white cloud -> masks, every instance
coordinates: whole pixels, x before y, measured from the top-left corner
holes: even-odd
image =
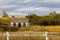
[[[55,12],[60,13],[60,8],[52,8],[51,11],[57,11]]]
[[[31,2],[33,0],[26,0],[23,2]]]
[[[22,1],[18,1],[15,3],[20,3],[20,4],[24,3],[28,3],[33,1],[31,0],[24,0]]]
[[[46,3],[53,2],[51,3],[56,3],[60,2],[60,0],[45,0],[42,2]]]
[[[6,2],[13,1],[17,1],[15,0],[0,0],[0,2]]]
[[[13,16],[26,16],[28,14],[24,14],[20,12],[21,13],[10,12],[9,15],[11,16],[15,15]]]
[[[20,8],[13,11],[48,11],[49,9],[50,8],[40,7],[35,8],[37,7],[28,7],[26,8]]]
[[[44,13],[47,13],[51,11],[57,11],[57,12],[60,12],[60,6],[59,6],[60,0],[0,0],[0,10],[4,9],[5,10],[8,9],[9,11],[8,11],[10,15],[19,15],[20,14],[20,15],[26,15],[28,12],[34,12],[34,13],[37,12],[37,13],[43,13],[44,14]],[[53,9],[55,7],[55,9]],[[45,3],[46,3],[46,6]],[[55,5],[55,4],[57,4]],[[57,5],[57,6],[56,6]],[[59,7],[59,8],[58,7]],[[8,8],[9,8],[9,9]],[[11,8],[11,9],[10,9]],[[10,10],[9,9],[10,9]],[[11,10],[12,10],[12,11]],[[11,13],[10,13],[11,12]]]
[[[5,5],[0,5],[0,8],[7,8],[18,7],[15,5],[9,5],[3,4]]]

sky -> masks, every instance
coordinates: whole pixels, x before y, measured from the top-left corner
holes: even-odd
[[[45,15],[49,15],[47,14],[53,11],[57,11],[56,12],[60,13],[60,0],[0,0],[0,16],[1,16],[3,11],[5,11],[9,14],[7,15],[14,16],[12,15],[17,16],[24,16],[28,15],[32,13],[34,13],[38,15],[43,15],[41,16]]]

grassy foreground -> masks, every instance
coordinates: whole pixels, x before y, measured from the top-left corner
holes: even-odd
[[[60,26],[31,26],[31,30],[38,31],[42,31],[45,32],[43,31],[54,32],[60,32]]]
[[[60,32],[60,26],[31,26],[27,28],[20,28],[18,32],[23,31],[32,31],[37,32],[35,31],[40,32],[46,32],[44,31],[51,32]]]
[[[44,36],[33,36],[35,37],[28,36],[30,37],[24,36],[26,37],[20,36],[12,36],[8,37],[11,39],[8,40],[46,40]],[[60,36],[52,36],[48,37],[49,39],[50,40],[60,40]],[[6,40],[6,37],[0,37],[0,40]]]
[[[51,34],[55,34],[60,33],[60,26],[32,26],[28,28],[20,28],[20,30],[16,32],[10,32],[10,34],[18,34],[16,33],[28,34],[32,33],[33,34],[43,33],[43,35],[46,31],[50,33]],[[10,36],[10,38],[9,36],[10,40],[45,40],[45,36]],[[49,40],[60,40],[60,36],[49,36],[49,38],[48,36]],[[2,37],[4,36],[0,37],[0,40],[6,40],[6,37]],[[4,33],[5,32],[0,32],[0,33]]]

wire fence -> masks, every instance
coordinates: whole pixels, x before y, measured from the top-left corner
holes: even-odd
[[[43,39],[43,40],[49,40],[49,35],[51,38],[52,36],[60,36],[60,34],[49,34],[48,32],[45,32],[44,34],[41,33],[41,34],[36,34],[34,33],[34,34],[22,34],[20,33],[18,34],[17,32],[16,34],[10,34],[9,32],[6,32],[6,33],[0,34],[0,38],[2,36],[6,37],[6,40],[12,40],[10,39],[11,37],[19,37],[20,39],[16,39],[16,40],[24,40],[24,37],[26,37],[26,38],[30,37],[30,38],[33,37],[36,38],[39,37],[39,38],[44,36],[45,39]],[[35,39],[35,40],[38,40],[38,39]],[[33,38],[32,40],[34,40]],[[28,39],[25,39],[28,40]],[[23,37],[23,38],[22,37]],[[22,38],[22,39],[21,39]],[[30,39],[31,40],[31,39]],[[42,39],[41,40],[42,40]],[[60,40],[60,39],[59,40]]]

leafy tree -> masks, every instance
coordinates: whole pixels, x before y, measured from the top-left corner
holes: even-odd
[[[3,11],[3,17],[9,17],[6,11]]]
[[[50,12],[49,15],[43,16],[38,16],[35,14],[31,14],[27,16],[26,16],[29,20],[31,25],[60,25],[60,14],[59,14],[54,11],[52,12]]]
[[[31,14],[27,16],[26,16],[29,20],[31,25],[39,25],[39,23],[42,18],[41,16],[37,16],[36,14]]]
[[[10,19],[6,11],[3,11],[3,15],[1,19],[0,17],[0,25],[4,25],[8,26],[10,22]]]
[[[50,18],[55,19],[57,19],[57,13],[54,11],[49,13]]]
[[[25,17],[29,18],[34,18],[38,15],[34,14],[31,14]]]
[[[35,24],[36,20],[35,22],[37,15],[35,14],[31,14],[25,17],[27,17],[28,18],[30,22],[30,24]]]

